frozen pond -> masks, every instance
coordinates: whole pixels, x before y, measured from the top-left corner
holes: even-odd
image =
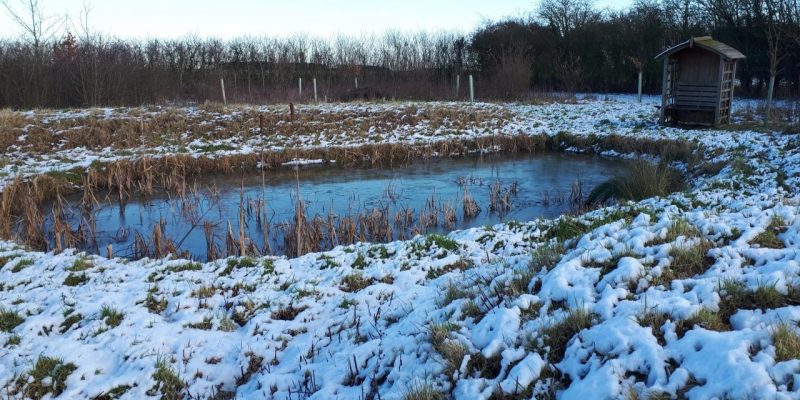
[[[422,161],[396,169],[358,168],[341,168],[333,164],[290,167],[243,176],[229,175],[206,176],[193,182],[183,197],[168,192],[149,200],[134,198],[124,206],[97,194],[101,202],[88,219],[84,216],[84,226],[92,227],[82,248],[106,255],[109,243],[114,256],[133,257],[175,251],[199,260],[241,253],[242,242],[248,254],[296,254],[298,233],[303,238],[300,253],[324,249],[361,240],[380,241],[409,238],[418,233],[440,232],[513,220],[525,221],[540,217],[555,217],[571,209],[576,196],[587,194],[596,184],[621,171],[626,162],[596,156],[556,153],[517,153]],[[47,237],[54,237],[52,218],[46,221]],[[70,214],[71,223],[76,226],[80,218],[77,211]],[[472,198],[474,202],[464,201],[465,196]],[[298,213],[300,203],[304,212]]]

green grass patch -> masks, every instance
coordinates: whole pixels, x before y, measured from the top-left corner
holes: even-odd
[[[109,306],[104,305],[101,309],[100,315],[101,319],[105,320],[107,325],[113,328],[119,326],[124,318],[124,313]]]
[[[84,271],[93,267],[93,264],[86,258],[81,257],[81,258],[76,259],[73,263],[67,270],[73,272],[80,272]]]
[[[63,283],[64,285],[73,287],[81,285],[88,281],[88,277],[84,274],[76,274],[70,273],[65,279]]]
[[[30,266],[34,264],[34,261],[31,259],[26,259],[28,258],[24,259],[20,259],[12,268],[10,272],[17,273]]]
[[[152,377],[157,383],[145,393],[151,397],[160,394],[162,400],[179,400],[184,398],[184,393],[186,385],[171,367],[165,359],[156,360],[155,371]]]
[[[427,249],[431,249],[432,245],[436,245],[439,248],[449,251],[456,251],[458,248],[458,243],[454,240],[440,234],[430,234],[426,236],[426,245]]]
[[[764,231],[756,236],[752,241],[753,244],[757,244],[761,247],[766,248],[780,249],[785,247],[784,243],[778,236],[778,234],[783,233],[786,229],[786,224],[780,217],[773,217],[769,224]]]
[[[172,272],[197,271],[199,271],[202,269],[202,265],[200,263],[192,262],[188,262],[181,264],[177,265],[167,268],[167,271]]]
[[[24,318],[20,314],[15,311],[9,310],[4,308],[0,308],[0,331],[6,332],[10,332],[18,326],[24,322]]]
[[[66,363],[60,359],[44,356],[40,356],[37,360],[33,368],[18,378],[17,383],[21,390],[23,397],[38,400],[43,398],[49,394],[53,397],[57,397],[63,393],[66,388],[66,380],[78,367],[72,363]]]
[[[703,273],[715,262],[714,258],[707,255],[708,251],[712,248],[712,243],[706,240],[702,240],[697,244],[689,246],[675,247],[671,249],[670,254],[672,258],[668,271],[666,271],[668,280],[689,278]]]
[[[66,332],[71,329],[74,325],[79,324],[82,319],[82,315],[78,313],[72,314],[70,309],[70,312],[65,315],[65,319],[60,325],[60,330],[59,330],[62,334]]]
[[[360,253],[358,253],[355,260],[353,262],[351,266],[352,268],[357,269],[361,269],[365,268],[367,264],[364,255]]]
[[[578,308],[570,311],[566,318],[543,329],[542,334],[542,341],[545,348],[549,348],[548,355],[548,360],[552,363],[557,363],[562,360],[568,344],[572,337],[584,329],[588,329],[591,325],[595,316],[582,308]]]
[[[160,314],[167,309],[168,301],[164,298],[157,298],[155,294],[158,288],[154,288],[149,291],[147,296],[144,302],[146,308],[152,313],[156,314]]]

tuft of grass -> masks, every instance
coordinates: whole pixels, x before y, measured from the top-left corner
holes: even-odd
[[[289,321],[294,320],[297,315],[301,312],[307,308],[306,306],[296,307],[290,304],[289,306],[281,307],[271,313],[271,318],[275,320],[280,320]]]
[[[789,294],[783,294],[773,285],[761,284],[754,289],[747,288],[743,283],[736,281],[730,280],[721,283],[720,296],[723,299],[720,302],[720,313],[722,318],[726,321],[739,309],[756,309],[767,310],[792,305],[796,305],[800,304],[800,297],[797,296],[797,287],[789,287]]]
[[[700,326],[706,329],[720,332],[727,331],[731,329],[728,323],[721,318],[720,313],[712,311],[709,309],[704,308],[700,310],[686,321],[689,326]]]
[[[232,332],[236,330],[237,326],[232,319],[225,316],[220,322],[218,330],[225,332]]]
[[[435,245],[440,248],[449,251],[456,251],[458,248],[458,243],[454,240],[440,234],[429,234],[426,238],[427,248],[430,249],[431,245]]]
[[[647,310],[637,317],[637,322],[644,327],[650,327],[654,336],[658,339],[660,343],[665,344],[662,328],[668,319],[668,315],[666,313],[655,311],[651,311]]]
[[[21,342],[21,338],[19,335],[13,334],[9,336],[4,344],[4,347],[16,346],[20,344]]]
[[[671,249],[670,254],[672,258],[669,269],[670,277],[674,279],[684,279],[704,273],[713,263],[714,259],[706,254],[712,247],[712,243],[706,240],[701,240],[699,243],[688,247],[675,247]]]
[[[439,301],[440,306],[444,306],[448,305],[454,301],[458,299],[465,298],[470,294],[467,291],[456,285],[451,282],[449,282],[446,290],[443,295],[442,299]]]
[[[579,332],[592,326],[593,315],[582,308],[577,308],[570,311],[566,318],[543,329],[542,334],[542,339],[545,347],[549,348],[548,358],[551,363],[556,363],[562,360],[568,344],[572,337],[579,333]]]
[[[93,264],[86,258],[82,257],[75,260],[72,265],[66,270],[73,272],[79,272],[84,271],[93,267]]]
[[[546,238],[554,238],[557,242],[562,243],[567,240],[574,238],[587,232],[589,228],[572,217],[561,217],[556,224],[549,229]]]
[[[88,277],[84,274],[76,274],[70,273],[64,280],[63,284],[67,286],[78,286],[88,281]]]
[[[663,242],[666,243],[675,241],[677,238],[682,236],[687,238],[699,236],[699,232],[696,228],[683,218],[679,218],[671,222],[670,226],[668,227],[666,236]]]
[[[535,270],[539,270],[546,267],[548,269],[554,266],[561,259],[564,248],[561,243],[549,243],[536,248],[531,255],[531,260],[529,264],[530,269]]]
[[[371,285],[372,284],[372,280],[363,276],[363,275],[359,273],[348,275],[342,278],[340,288],[342,291],[349,292],[354,292],[359,291]]]
[[[775,347],[776,359],[777,362],[800,359],[800,335],[787,324],[779,323],[771,333],[772,342]]]
[[[216,291],[215,287],[211,285],[207,286],[201,286],[193,292],[194,296],[200,299],[205,299],[213,297],[215,295]]]
[[[9,310],[4,308],[0,308],[0,331],[7,332],[11,332],[15,328],[24,322],[24,318],[20,314],[15,311]]]
[[[17,273],[21,271],[29,266],[33,265],[34,261],[31,259],[29,259],[25,258],[27,259],[22,259],[18,261],[17,262],[11,270],[12,271],[10,272]]]
[[[447,273],[457,270],[463,271],[468,269],[473,266],[472,260],[464,258],[460,258],[460,259],[450,264],[445,265],[438,268],[432,268],[427,271],[426,276],[427,279],[432,280],[440,277]]]
[[[358,253],[352,265],[352,268],[357,269],[361,269],[365,268],[367,264],[364,255],[360,253]]]
[[[124,318],[124,313],[104,304],[101,309],[100,316],[105,321],[108,326],[113,328],[119,326]]]
[[[198,271],[202,269],[201,264],[194,262],[185,263],[173,266],[167,269],[167,271],[172,272],[194,271]]]
[[[443,359],[447,373],[449,374],[458,369],[468,352],[468,348],[463,344],[449,338],[450,333],[458,329],[458,325],[449,322],[443,323],[433,323],[428,326],[429,339],[434,349]]]
[[[166,310],[168,302],[165,298],[156,298],[155,293],[156,290],[150,290],[145,300],[145,306],[150,312],[155,314],[159,314]]]
[[[164,359],[156,360],[155,371],[152,377],[156,382],[153,388],[149,389],[146,394],[150,396],[153,396],[160,392],[162,400],[179,400],[183,398],[183,393],[186,387],[186,385]]]
[[[403,395],[403,400],[443,400],[447,397],[440,391],[436,389],[431,385],[427,383],[423,383],[425,384],[420,384],[413,387],[407,392]]]
[[[20,386],[23,397],[37,400],[41,399],[50,393],[54,397],[58,397],[66,388],[66,380],[77,368],[75,364],[71,363],[65,363],[60,359],[44,356],[40,356],[32,369],[18,378],[17,383]]]
[[[78,313],[74,314],[67,314],[64,320],[60,326],[60,332],[63,333],[67,332],[72,326],[79,323],[82,319],[82,315]]]
[[[641,160],[630,164],[625,173],[610,179],[600,184],[591,191],[587,199],[587,204],[603,204],[613,199],[620,200],[631,200],[638,201],[652,197],[664,197],[674,192],[683,190],[686,186],[683,176],[665,163],[654,164]]]
[[[246,257],[234,258],[229,258],[226,263],[226,267],[220,274],[220,276],[225,276],[229,275],[234,269],[247,268],[252,268],[258,266],[258,261],[256,258],[245,256]],[[275,266],[270,265],[271,269]],[[272,263],[271,259],[269,263]]]
[[[761,247],[766,248],[780,249],[785,247],[784,242],[777,236],[787,229],[785,223],[780,217],[773,217],[770,223],[763,232],[757,235],[752,241],[753,244],[757,244]]]
[[[186,324],[185,327],[194,329],[205,330],[211,330],[213,326],[212,318],[210,317],[204,317],[204,319],[203,320],[199,322]]]

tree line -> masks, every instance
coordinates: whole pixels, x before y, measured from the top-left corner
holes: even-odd
[[[248,37],[231,40],[193,37],[171,40],[136,40],[107,37],[92,31],[86,21],[69,29],[47,21],[38,0],[28,0],[22,9],[0,1],[24,32],[20,38],[0,40],[0,107],[27,108],[149,104],[153,103],[221,101],[221,79],[229,102],[310,102],[315,79],[319,100],[344,100],[373,97],[430,100],[464,99],[467,95],[467,75],[473,75],[478,99],[511,100],[523,99],[537,91],[635,92],[638,70],[643,72],[645,93],[660,91],[662,65],[653,59],[659,52],[690,37],[709,35],[740,50],[748,58],[738,65],[739,94],[763,96],[770,77],[776,78],[776,93],[786,96],[800,95],[800,7],[797,0],[639,0],[623,11],[600,10],[589,0],[542,0],[529,15],[486,23],[468,34],[389,31],[360,37],[340,36],[327,40],[306,35],[283,37]],[[298,80],[303,79],[302,93]]]

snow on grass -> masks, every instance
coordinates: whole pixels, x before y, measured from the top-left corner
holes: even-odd
[[[506,105],[515,117],[500,130],[533,134],[606,135],[655,139],[680,138],[703,146],[706,160],[725,162],[716,173],[696,178],[687,192],[611,207],[576,217],[509,223],[378,245],[364,243],[295,258],[234,258],[201,264],[172,259],[128,261],[66,252],[58,254],[25,251],[12,243],[0,243],[0,344],[0,384],[13,398],[49,394],[63,398],[91,398],[102,395],[132,398],[183,396],[295,399],[367,398],[400,399],[430,398],[487,399],[492,396],[594,398],[667,395],[694,398],[800,398],[797,324],[800,319],[800,228],[798,188],[800,154],[796,135],[665,128],[654,125],[652,102],[641,105],[623,98],[566,105]],[[423,130],[396,133],[383,139],[411,143],[431,137]]]

